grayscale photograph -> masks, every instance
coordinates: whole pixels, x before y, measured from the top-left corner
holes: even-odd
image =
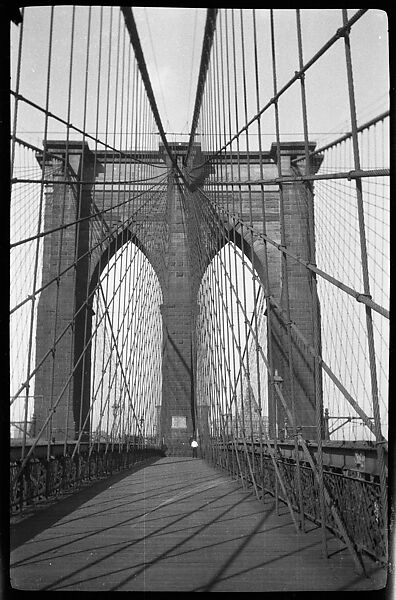
[[[9,331],[10,383],[9,442],[9,549],[5,580],[9,590],[63,592],[356,592],[392,593],[392,507],[388,495],[390,240],[390,93],[388,15],[384,9],[301,9],[152,7],[61,5],[15,6],[9,13],[10,47],[10,248]]]

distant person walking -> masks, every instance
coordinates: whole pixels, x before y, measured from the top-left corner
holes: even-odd
[[[192,454],[193,458],[197,458],[197,453],[198,443],[194,438],[191,443],[192,450]]]

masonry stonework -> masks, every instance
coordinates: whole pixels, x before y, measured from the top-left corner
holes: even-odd
[[[206,227],[207,261],[198,265],[196,261],[196,249],[202,241],[204,233],[192,225],[191,206],[187,206],[176,174],[161,148],[149,158],[161,170],[168,163],[168,184],[166,201],[151,220],[147,220],[142,197],[128,203],[123,202],[126,193],[121,190],[109,192],[105,181],[114,181],[114,156],[91,153],[87,145],[75,142],[50,141],[39,160],[54,181],[47,191],[45,202],[45,229],[55,228],[66,222],[92,215],[99,207],[107,211],[100,230],[90,227],[90,219],[44,237],[43,283],[53,282],[41,293],[38,308],[36,355],[37,369],[35,395],[44,397],[35,407],[36,430],[60,439],[64,438],[66,417],[68,433],[85,440],[89,430],[90,382],[90,345],[93,295],[96,281],[109,258],[127,241],[133,241],[145,254],[156,272],[162,291],[163,356],[162,361],[162,404],[156,413],[161,417],[156,431],[171,455],[190,453],[189,440],[196,428],[195,415],[207,421],[207,406],[195,407],[194,375],[196,358],[194,332],[199,284],[206,268],[220,248],[218,238]],[[242,248],[252,261],[260,278],[275,300],[285,309],[284,284],[280,254],[277,248],[267,244],[268,270],[266,266],[263,237],[235,228],[235,218],[251,223],[256,231],[263,231],[263,192],[258,186],[240,196],[227,191],[218,202],[219,214],[214,216],[230,239]],[[315,421],[315,393],[313,361],[293,338],[294,393],[297,423],[310,438]],[[284,185],[286,245],[295,254],[307,260],[309,239],[304,184]],[[291,317],[311,344],[313,339],[313,315],[311,283],[307,270],[290,259],[287,263]],[[271,311],[275,368],[283,380],[284,394],[290,404],[291,387],[288,358],[288,333],[280,319]],[[267,153],[242,155],[241,178],[259,178],[264,170],[264,178],[277,177],[276,159],[273,150]],[[265,187],[266,235],[280,244],[279,195],[277,186]],[[291,159],[303,155],[303,144],[282,144],[282,174],[292,174]],[[122,162],[117,156],[117,178],[137,178],[135,156],[126,154]],[[219,180],[231,176],[230,168],[219,159],[213,161],[212,171]],[[171,148],[179,161],[185,154],[187,145],[175,144]],[[280,408],[277,414],[279,429],[286,417]],[[45,156],[46,150],[57,157],[57,169],[53,169],[53,159]],[[72,268],[76,252],[80,258],[77,269]],[[47,353],[60,335],[55,353]],[[206,173],[200,178],[196,175],[196,187],[205,179]],[[73,185],[56,182],[69,177]],[[193,203],[196,195],[193,185],[190,191]],[[119,232],[119,223],[126,223],[124,230]],[[79,183],[94,180],[95,186]],[[109,239],[104,248],[101,239]],[[52,406],[52,419],[47,417]]]

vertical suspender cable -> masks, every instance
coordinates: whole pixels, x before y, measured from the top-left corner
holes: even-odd
[[[76,7],[74,5],[72,9],[71,28],[70,53],[69,71],[68,92],[67,117],[67,127],[65,161],[65,168],[68,163],[68,151],[70,135],[70,127],[69,125],[70,121],[72,98],[72,81],[74,57],[75,22]],[[71,397],[72,393],[71,386],[68,386],[66,405],[65,425],[64,454],[65,456],[67,453],[67,447],[70,427],[69,423],[70,407]],[[71,352],[70,355],[69,364],[70,372],[73,367],[73,357]],[[73,436],[74,438],[74,431]]]
[[[310,271],[311,285],[311,293],[313,320],[313,333],[315,353],[314,362],[315,396],[315,405],[316,425],[318,452],[318,465],[320,470],[323,470],[323,462],[322,439],[323,431],[322,427],[323,409],[323,405],[319,359],[321,355],[320,333],[319,326],[319,311],[316,275],[313,271]],[[307,181],[306,186],[308,209],[308,233],[309,237],[308,246],[308,262],[316,265],[315,248],[314,211],[313,194],[311,183]],[[305,73],[300,76],[300,87],[302,110],[304,138],[305,166],[305,175],[311,175],[311,162],[309,154],[309,142],[307,108],[305,84]],[[296,8],[296,20],[299,63],[300,71],[303,66],[303,51],[301,25],[300,10]],[[322,522],[321,530],[322,538],[322,550],[327,557],[327,545],[325,524]],[[324,497],[321,492],[319,501],[324,503]],[[320,508],[323,513],[325,508]]]
[[[15,148],[17,131],[18,115],[19,92],[20,84],[20,77],[22,62],[23,37],[24,29],[24,13],[25,9],[24,6],[21,10],[21,15],[22,19],[19,28],[18,57],[17,61],[16,74],[16,78],[14,108],[13,126],[12,130],[13,136],[11,144],[11,155],[10,159],[11,171],[12,177],[14,174]]]
[[[375,431],[377,446],[377,456],[379,464],[382,507],[383,531],[383,538],[387,552],[388,537],[387,532],[388,508],[384,448],[383,443],[384,439],[382,434],[378,395],[378,387],[372,313],[371,307],[365,305],[368,350],[371,380],[372,397]],[[348,22],[347,9],[342,9],[344,32],[344,42],[349,98],[354,164],[355,170],[360,171],[360,161],[356,109],[349,30],[346,26]],[[362,271],[364,294],[371,299],[365,227],[362,181],[358,176],[355,180],[358,216]]]
[[[270,292],[269,270],[267,244],[266,239],[266,223],[265,194],[263,184],[260,184],[261,196],[262,232],[264,236],[264,268],[267,276],[267,280],[263,282],[267,317],[267,349],[269,369],[268,378],[269,383],[268,388],[268,415],[275,416],[274,403],[276,400],[274,393],[274,387],[272,383],[273,375],[272,346],[272,340],[271,325],[272,321],[271,310],[271,305],[269,300]],[[260,103],[257,39],[256,12],[253,10],[254,57],[255,71],[255,82],[256,110],[259,111]],[[264,178],[262,147],[261,119],[259,118],[257,122],[258,134],[258,141],[260,161],[260,180]],[[277,456],[278,452],[277,445],[276,424],[271,424],[269,419],[268,424],[268,436],[271,437],[271,433],[273,433],[275,455]],[[279,485],[277,477],[275,477],[275,495],[276,513],[278,513],[278,503]]]
[[[282,269],[285,303],[286,301],[287,326],[288,348],[289,378],[289,389],[292,412],[294,423],[294,435],[296,454],[296,461],[299,499],[299,508],[300,526],[303,527],[304,518],[303,514],[302,495],[298,451],[297,429],[295,399],[295,388],[293,362],[293,350],[290,324],[291,326],[290,301],[288,275],[288,262],[286,254],[282,251]],[[270,8],[271,48],[274,98],[278,94],[277,84],[276,53],[275,42],[274,11]],[[278,177],[282,177],[279,118],[279,114],[278,99],[274,103],[275,118],[276,140],[277,162]],[[285,212],[283,184],[279,183],[280,214],[281,246],[285,249],[287,244],[285,224]]]
[[[38,276],[40,241],[39,236],[36,243],[34,268],[33,271],[32,300],[30,316],[30,320],[29,337],[27,359],[27,379],[29,379],[31,366],[35,311],[35,298],[34,293]],[[47,72],[46,95],[44,134],[44,141],[47,137],[48,125],[48,116],[49,104],[52,49],[53,25],[53,19],[54,7],[51,7],[48,55]],[[24,463],[25,456],[27,425],[28,414],[29,384],[27,384],[25,395],[24,421],[23,435],[21,453],[21,459]],[[37,226],[37,236],[41,230],[43,214],[44,184],[40,184],[40,197],[39,212]],[[46,149],[44,145],[43,160],[43,167],[42,178],[45,179]]]

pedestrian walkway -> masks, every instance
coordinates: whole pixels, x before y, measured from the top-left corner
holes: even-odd
[[[286,507],[280,506],[280,515],[276,514],[273,498],[260,502],[227,475],[214,469],[201,459],[164,457],[134,472],[124,473],[98,483],[11,527],[11,581],[14,588],[27,590],[140,591],[215,591],[242,592],[318,590],[366,590],[383,588],[386,581],[386,572],[370,561],[365,562],[369,577],[363,578],[356,573],[352,559],[342,543],[329,535],[329,559],[321,558],[321,533],[317,526],[307,521],[307,533],[297,533]]]

